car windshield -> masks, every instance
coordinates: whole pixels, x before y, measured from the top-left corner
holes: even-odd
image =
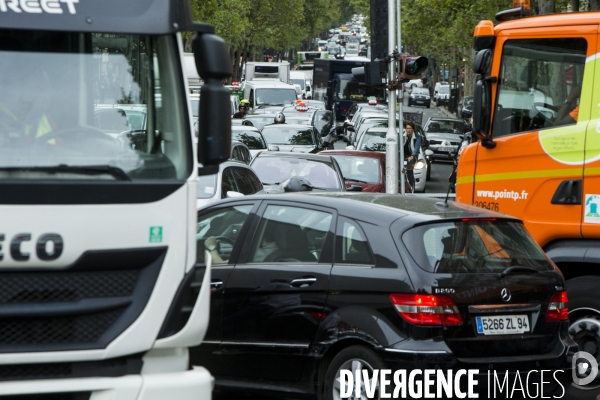
[[[258,132],[250,130],[244,130],[232,129],[232,141],[239,141],[245,144],[249,149],[254,150],[259,150],[267,148],[265,141],[262,135]]]
[[[385,88],[381,87],[361,85],[357,80],[341,79],[337,95],[340,100],[367,100],[365,99],[373,98],[379,101],[385,101],[386,97],[385,92]]]
[[[310,129],[292,128],[286,128],[284,124],[279,124],[273,127],[267,126],[262,130],[262,134],[268,144],[295,145],[314,145],[314,136],[311,127]]]
[[[215,195],[217,186],[217,174],[213,174],[211,175],[207,175],[199,176],[198,181],[197,194],[197,198],[211,198]]]
[[[300,85],[300,86],[304,91],[305,87],[305,83],[306,83],[304,79],[290,79],[290,83]]]
[[[445,94],[449,94],[449,85],[443,85],[445,86],[441,86],[438,90],[439,93]]]
[[[525,267],[540,271],[553,271],[552,266],[542,251],[527,232],[521,223],[505,220],[497,220],[493,218],[478,219],[422,225],[409,230],[402,235],[402,239],[416,263],[426,271],[436,273],[499,273],[510,267],[517,266]]]
[[[380,166],[378,158],[356,156],[336,154],[332,154],[338,163],[340,167],[343,177],[348,180],[354,180],[362,182],[376,184],[380,183],[381,174],[380,173]]]
[[[450,133],[463,134],[465,129],[465,125],[463,121],[441,120],[430,121],[425,130],[426,132],[437,133]]]
[[[252,162],[252,167],[263,184],[278,184],[291,177],[297,176],[305,178],[314,186],[322,189],[331,190],[340,190],[340,185],[338,176],[332,165],[327,163],[300,158],[284,157],[259,157]]]
[[[414,88],[412,91],[412,94],[425,95],[429,95],[429,90],[427,89],[418,88]]]
[[[80,179],[127,180],[154,179],[184,179],[190,174],[193,163],[187,109],[180,83],[181,73],[177,60],[177,44],[173,37],[10,30],[0,30],[0,179]]]
[[[274,105],[281,106],[289,104],[293,104],[297,98],[296,90],[292,88],[288,89],[283,89],[270,88],[266,89],[256,89],[256,105]]]
[[[473,98],[471,97],[465,97],[463,102],[463,106],[465,107],[469,107],[471,106],[473,102]]]
[[[386,151],[386,131],[367,131],[363,136],[362,141],[358,150],[375,151]]]

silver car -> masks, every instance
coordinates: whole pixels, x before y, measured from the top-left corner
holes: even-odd
[[[433,151],[432,160],[451,160],[450,154],[455,152],[461,140],[461,136],[465,133],[467,126],[463,120],[454,118],[443,118],[431,117],[423,127],[430,145],[430,149]]]

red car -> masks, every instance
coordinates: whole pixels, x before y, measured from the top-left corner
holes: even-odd
[[[382,152],[359,151],[353,150],[329,150],[322,151],[318,154],[333,156],[339,165],[347,188],[353,185],[360,185],[363,192],[380,192],[385,193],[385,160],[386,154]]]

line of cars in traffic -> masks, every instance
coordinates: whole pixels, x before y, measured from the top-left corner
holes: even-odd
[[[203,344],[190,349],[190,365],[203,365],[214,375],[216,392],[265,393],[288,397],[315,397],[328,400],[341,398],[342,391],[357,395],[352,387],[342,385],[340,373],[348,369],[375,382],[375,371],[383,369],[436,369],[444,371],[479,370],[477,391],[485,398],[491,370],[502,381],[506,378],[511,384],[520,371],[564,371],[542,387],[535,387],[544,376],[527,379],[526,385],[547,395],[557,394],[571,381],[570,361],[578,346],[568,336],[568,300],[562,275],[529,235],[520,220],[501,214],[452,202],[444,204],[429,198],[385,194],[385,136],[387,132],[387,108],[375,105],[355,104],[348,112],[345,124],[336,128],[330,111],[319,103],[300,105],[255,107],[252,114],[232,121],[232,160],[221,164],[219,173],[198,178],[197,264],[207,264],[207,251],[212,259],[210,321]],[[468,126],[460,119],[432,118],[416,131],[424,137],[414,175],[423,191],[433,161],[447,159]],[[332,136],[345,139],[349,147],[343,150],[331,150]]]
[[[453,202],[442,206],[434,199],[369,192],[385,192],[385,152],[364,150],[369,146],[381,146],[362,137],[387,131],[385,108],[358,104],[347,124],[345,137],[358,148],[326,151],[325,140],[332,131],[344,136],[344,128],[327,123],[327,113],[314,107],[280,107],[257,109],[255,115],[272,119],[260,129],[254,125],[252,114],[241,120],[232,120],[232,160],[221,164],[218,174],[202,176],[198,180],[197,264],[206,264],[206,251],[212,257],[210,321],[204,343],[190,350],[190,364],[206,366],[215,378],[215,390],[228,393],[237,391],[335,399],[353,388],[341,386],[340,372],[347,368],[373,379],[375,371],[383,369],[436,369],[444,371],[480,370],[475,377],[481,397],[487,393],[488,370],[511,382],[520,371],[552,370],[556,379],[544,382],[544,395],[557,395],[571,382],[571,358],[578,348],[568,335],[568,298],[562,274],[535,243],[517,218]],[[114,130],[144,128],[142,108],[126,107],[97,108],[97,124],[114,124]],[[450,146],[464,125],[448,119],[431,118],[421,131],[431,148],[445,144],[435,142],[435,133],[446,134]],[[317,146],[297,145],[288,152],[273,148],[278,129],[288,141],[305,140],[308,131],[323,151],[313,151]],[[291,123],[273,124],[280,113]],[[431,160],[448,155],[432,150]],[[529,376],[525,386],[540,383],[534,379]],[[299,129],[290,135],[288,129]]]

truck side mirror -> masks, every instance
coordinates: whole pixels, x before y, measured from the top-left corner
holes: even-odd
[[[193,38],[192,45],[196,67],[200,76],[204,82],[200,91],[199,127],[198,140],[198,161],[205,167],[199,170],[203,174],[211,174],[218,173],[218,165],[229,159],[231,150],[231,132],[230,93],[220,82],[232,75],[232,67],[229,60],[229,51],[225,42],[219,36],[209,33],[198,33]]]

